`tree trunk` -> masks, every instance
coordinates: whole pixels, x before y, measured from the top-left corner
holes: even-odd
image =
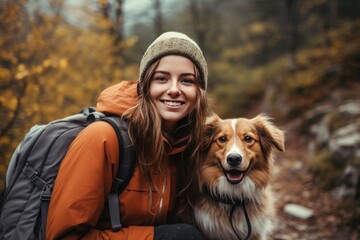
[[[117,49],[116,54],[116,55],[121,57],[122,55],[122,50],[120,47],[121,44],[124,39],[124,23],[123,4],[123,0],[116,0],[114,6],[113,6],[106,0],[102,1],[99,1],[100,9],[105,19],[110,23],[109,26],[109,33],[114,36],[114,44]],[[111,14],[111,11],[114,11],[114,14]]]
[[[153,6],[155,11],[154,22],[154,30],[156,35],[158,36],[163,33],[163,18],[161,8],[161,4],[160,0],[154,0],[153,2]]]
[[[114,25],[116,34],[116,38],[115,43],[117,44],[121,43],[124,39],[124,21],[123,4],[123,0],[117,0],[115,4],[115,21]]]
[[[297,70],[296,50],[297,48],[298,43],[297,38],[297,21],[296,0],[285,0],[286,14],[286,24],[285,22],[286,30],[287,47],[288,63],[288,70],[292,72]]]

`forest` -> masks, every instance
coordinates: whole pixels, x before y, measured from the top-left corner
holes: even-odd
[[[203,51],[209,66],[209,82],[208,91],[212,107],[222,117],[253,117],[260,113],[267,113],[286,133],[286,152],[279,155],[277,174],[273,186],[279,193],[279,209],[290,203],[297,203],[312,209],[315,214],[309,219],[297,219],[280,210],[280,219],[274,239],[360,239],[360,40],[360,2],[356,0],[190,0],[183,1],[167,0],[95,0],[83,1],[61,0],[2,0],[0,6],[0,189],[4,188],[4,180],[8,163],[17,145],[33,125],[46,123],[79,112],[83,107],[96,105],[98,95],[104,89],[123,80],[137,80],[140,60],[148,45],[161,33],[168,30],[184,32],[198,42]]]

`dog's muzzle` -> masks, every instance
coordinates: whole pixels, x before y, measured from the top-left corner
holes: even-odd
[[[229,170],[225,170],[223,167],[224,174],[230,184],[236,184],[241,183],[244,178],[249,170],[251,166],[251,162],[247,169],[243,170],[240,170],[238,169],[241,165],[243,159],[241,155],[238,153],[231,153],[227,156],[226,160],[231,169]]]
[[[240,165],[242,161],[242,156],[240,154],[236,153],[230,153],[227,157],[227,163],[232,167],[236,167]]]

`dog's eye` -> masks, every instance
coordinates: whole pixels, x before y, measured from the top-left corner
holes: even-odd
[[[227,141],[227,137],[225,136],[220,136],[222,137],[218,138],[218,141],[221,143],[225,143]]]
[[[245,142],[250,143],[254,140],[253,138],[249,136],[245,136],[244,139]]]

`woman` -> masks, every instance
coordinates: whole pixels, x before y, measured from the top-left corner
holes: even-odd
[[[137,154],[137,161],[133,175],[126,189],[119,195],[121,222],[123,226],[118,232],[111,231],[108,209],[106,205],[112,182],[117,172],[119,150],[116,135],[111,126],[105,122],[100,121],[90,125],[73,142],[59,170],[50,204],[47,222],[47,239],[185,239],[202,239],[200,233],[192,226],[185,224],[170,224],[179,205],[188,198],[186,191],[197,167],[194,160],[200,156],[198,152],[207,111],[206,89],[207,85],[207,65],[201,50],[195,42],[183,33],[167,32],[158,37],[148,48],[141,61],[139,79],[137,83],[123,82],[107,89],[100,95],[96,110],[109,114],[122,115],[129,120],[128,133]]]

